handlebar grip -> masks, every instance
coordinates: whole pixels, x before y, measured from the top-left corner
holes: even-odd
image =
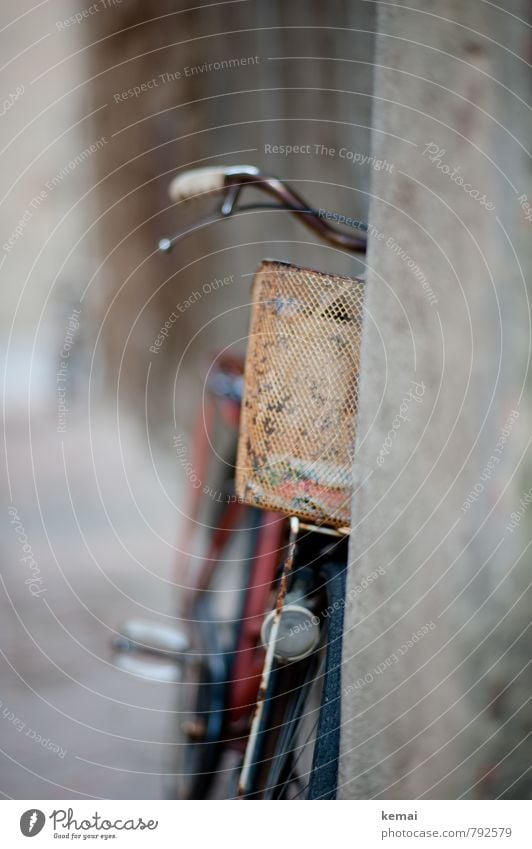
[[[169,185],[168,190],[171,199],[175,202],[189,199],[198,195],[219,191],[223,189],[226,175],[228,169],[224,166],[213,166],[204,168],[192,169],[184,172],[173,179]]]
[[[199,195],[213,193],[221,190],[227,186],[229,182],[240,179],[257,179],[260,175],[259,169],[254,166],[242,165],[240,166],[213,166],[188,170],[179,175],[172,180],[168,189],[170,197],[174,202],[186,200]]]

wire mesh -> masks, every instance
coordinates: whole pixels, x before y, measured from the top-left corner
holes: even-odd
[[[363,314],[364,288],[360,280],[332,275],[276,261],[265,260],[255,276],[252,289],[252,309],[237,464],[237,493],[247,503],[297,516],[312,523],[349,528],[351,502],[361,334]]]

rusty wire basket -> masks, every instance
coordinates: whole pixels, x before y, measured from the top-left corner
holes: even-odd
[[[263,262],[255,277],[252,290],[252,310],[237,463],[237,494],[248,504],[293,515],[317,525],[323,525],[349,530],[350,522],[360,346],[364,292],[361,280],[326,274],[281,262],[268,260]]]

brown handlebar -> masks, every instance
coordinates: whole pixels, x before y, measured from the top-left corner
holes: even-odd
[[[241,189],[245,185],[251,185],[258,189],[262,190],[280,202],[281,207],[301,216],[303,224],[318,234],[323,240],[336,247],[340,247],[353,252],[366,252],[366,236],[361,234],[353,235],[338,229],[330,224],[321,212],[308,206],[298,193],[278,178],[266,175],[250,165],[226,169],[223,188],[226,192],[221,211],[223,215],[230,215],[233,210],[236,200]]]
[[[318,234],[321,239],[334,246],[353,252],[365,252],[367,239],[364,233],[366,226],[355,220],[327,210],[317,210],[309,207],[298,193],[280,179],[261,172],[257,167],[248,165],[226,166],[217,165],[192,169],[182,172],[171,181],[169,188],[169,194],[176,203],[215,193],[223,193],[223,201],[218,214],[226,217],[237,211],[247,211],[252,209],[271,208],[289,211],[298,216],[306,227]],[[242,188],[247,185],[254,187],[273,197],[278,203],[270,205],[255,203],[237,207],[235,205]],[[331,220],[340,223],[344,222],[355,228],[356,233],[349,233],[341,230],[331,224]],[[165,239],[161,245],[163,250],[169,249],[174,240]]]

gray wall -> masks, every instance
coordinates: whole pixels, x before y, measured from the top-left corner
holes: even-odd
[[[371,190],[367,320],[363,349],[353,534],[344,656],[341,798],[455,798],[530,797],[530,781],[525,774],[530,761],[528,700],[530,695],[529,652],[527,648],[530,514],[526,512],[517,529],[507,527],[532,481],[525,454],[530,432],[529,346],[530,226],[517,198],[532,194],[529,153],[530,127],[530,69],[519,57],[529,55],[530,36],[525,24],[482,2],[416,2],[380,6],[376,57],[373,152],[395,164],[392,173],[374,173]],[[479,194],[476,199],[457,183],[457,174]],[[511,12],[523,15],[524,4],[512,3]],[[365,590],[360,585],[369,576],[374,578]]]
[[[191,223],[213,206],[209,200],[189,208],[168,208],[167,185],[172,176],[193,165],[251,163],[291,181],[311,202],[366,219],[371,168],[340,157],[340,148],[369,153],[374,5],[361,2],[326,4],[318,2],[252,2],[218,5],[185,13],[186,4],[167,0],[157,6],[157,20],[150,21],[144,2],[130,2],[113,8],[112,14],[94,17],[95,38],[104,38],[91,54],[97,76],[92,82],[94,106],[108,105],[95,116],[100,132],[113,140],[98,158],[101,183],[98,190],[102,215],[100,233],[108,257],[99,273],[103,340],[108,356],[110,384],[114,391],[121,366],[121,400],[136,402],[142,420],[146,374],[150,362],[150,426],[158,428],[173,420],[172,391],[179,356],[199,331],[179,370],[177,416],[188,421],[212,350],[233,343],[247,332],[250,277],[263,257],[273,257],[340,272],[358,272],[362,268],[340,252],[314,244],[318,240],[284,215],[265,213],[217,225],[182,244],[170,258],[152,255],[159,238]],[[160,354],[154,358],[148,348],[175,305],[212,278],[234,275],[235,283],[198,302],[182,316]],[[185,68],[218,60],[258,56],[256,64],[186,76]],[[115,94],[165,73],[181,71],[181,78],[125,100],[116,100]],[[310,154],[268,154],[266,145],[310,145]],[[336,155],[315,154],[314,144],[334,148]]]

